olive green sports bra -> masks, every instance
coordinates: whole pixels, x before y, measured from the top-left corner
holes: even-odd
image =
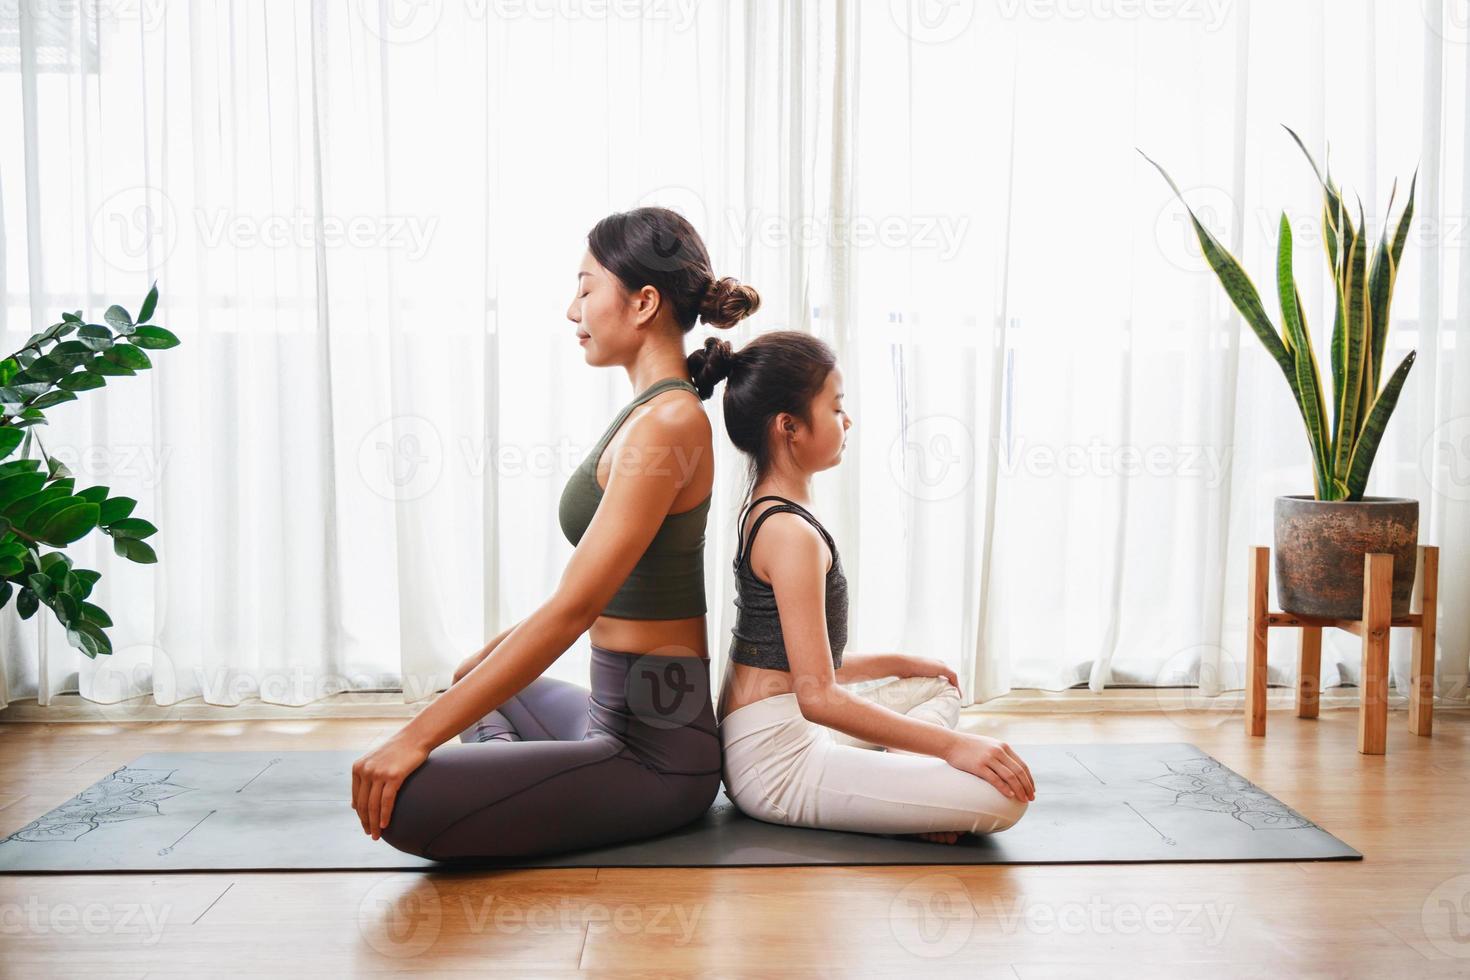
[[[707,612],[704,585],[704,537],[712,494],[689,510],[668,514],[632,572],[604,609],[601,615],[633,619],[675,619],[703,615]],[[681,386],[698,395],[697,389],[686,379],[665,377],[638,395],[618,414],[565,484],[559,503],[559,523],[568,541],[575,547],[581,540],[605,492],[596,479],[597,463],[613,435],[634,408],[663,391]]]

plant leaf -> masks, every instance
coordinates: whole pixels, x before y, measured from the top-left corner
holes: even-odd
[[[37,536],[45,542],[60,547],[78,539],[95,527],[99,509],[97,505],[87,502],[78,502],[59,511],[44,524]]]
[[[162,327],[150,326],[139,326],[128,338],[138,347],[154,349],[164,349],[178,346],[180,341],[172,332]]]
[[[1360,428],[1360,401],[1365,354],[1367,319],[1367,293],[1365,287],[1366,250],[1361,228],[1357,228],[1347,241],[1344,262],[1345,277],[1340,291],[1343,298],[1344,321],[1340,336],[1341,383],[1335,393],[1337,412],[1334,422],[1333,477],[1346,481],[1351,453]]]
[[[1368,412],[1360,435],[1352,451],[1346,483],[1348,500],[1361,500],[1372,464],[1388,421],[1394,410],[1401,390],[1417,353],[1411,350],[1399,364]]]
[[[155,281],[140,308],[137,323],[142,324],[147,323],[153,315],[158,299],[157,281]]]
[[[1223,248],[1215,237],[1198,219],[1183,198],[1176,184],[1158,163],[1139,150],[1140,154],[1158,169],[1181,202],[1185,204],[1205,256],[1232,302],[1287,377],[1289,385],[1294,383],[1294,366],[1282,340],[1266,313],[1254,285],[1238,261]]]
[[[131,316],[126,309],[119,305],[114,304],[108,308],[104,315],[104,320],[116,330],[123,333],[131,331],[133,327],[133,322]]]
[[[1292,265],[1292,234],[1287,214],[1283,212],[1280,219],[1277,275],[1278,293],[1282,311],[1283,332],[1292,353],[1295,382],[1294,388],[1306,428],[1313,460],[1314,480],[1317,498],[1322,499],[1330,486],[1326,438],[1326,417],[1320,391],[1320,380],[1303,316],[1299,292],[1294,281]]]
[[[117,554],[138,563],[155,563],[157,559],[153,548],[145,542],[134,538],[114,538],[114,549]]]

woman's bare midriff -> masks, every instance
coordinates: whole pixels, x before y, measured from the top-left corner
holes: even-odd
[[[706,615],[678,619],[656,620],[631,619],[603,616],[595,620],[588,634],[591,643],[606,650],[651,655],[708,657]]]

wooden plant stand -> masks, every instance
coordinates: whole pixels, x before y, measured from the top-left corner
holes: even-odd
[[[1389,627],[1406,627],[1414,630],[1408,727],[1416,735],[1431,736],[1434,687],[1438,547],[1418,546],[1411,612],[1403,617],[1391,617],[1392,555],[1380,553],[1365,554],[1363,615],[1361,619],[1326,619],[1269,611],[1270,548],[1253,545],[1248,565],[1246,719],[1249,735],[1265,736],[1266,716],[1268,630],[1273,627],[1296,627],[1300,629],[1299,667],[1296,696],[1297,717],[1317,718],[1319,706],[1321,640],[1323,627],[1337,627],[1362,637],[1361,700],[1358,731],[1358,752],[1365,754],[1385,754],[1386,745],[1389,669]]]

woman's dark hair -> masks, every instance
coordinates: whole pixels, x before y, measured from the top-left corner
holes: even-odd
[[[729,327],[758,310],[761,300],[756,290],[732,277],[715,278],[706,247],[698,233],[682,215],[663,207],[643,207],[606,216],[588,233],[588,244],[593,257],[631,292],[651,284],[671,307],[675,321],[686,334],[698,319],[714,327]],[[688,357],[688,369],[702,400],[709,398],[715,384],[728,375],[728,365],[715,353],[712,338]]]
[[[746,496],[771,467],[771,421],[781,413],[788,413],[810,424],[811,403],[838,362],[832,347],[809,333],[782,330],[762,333],[736,352],[728,342],[711,337],[705,348],[715,345],[714,359],[725,363],[728,377],[722,405],[726,431],[733,444],[747,456],[749,464]]]

